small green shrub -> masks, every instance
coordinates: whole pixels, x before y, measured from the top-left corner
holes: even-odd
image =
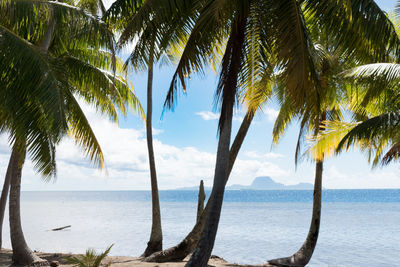
[[[91,249],[86,250],[86,254],[85,255],[77,256],[70,257],[66,259],[70,264],[72,264],[76,267],[99,267],[100,265],[102,260],[107,256],[111,249],[113,245],[113,243],[107,250],[100,254],[96,254],[95,250]],[[111,265],[111,263],[108,264],[104,266],[107,267]]]

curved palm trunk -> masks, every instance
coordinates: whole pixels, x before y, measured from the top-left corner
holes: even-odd
[[[25,156],[23,155],[15,149],[14,149],[10,159],[11,169],[10,193],[9,206],[10,232],[13,253],[12,258],[14,265],[21,266],[35,265],[36,266],[43,265],[47,264],[47,261],[43,260],[34,254],[27,244],[25,240],[21,225],[20,208],[21,175],[22,169],[23,163],[24,165]]]
[[[231,134],[231,130],[233,110],[233,103],[226,108],[226,113],[220,116],[226,116],[220,134],[218,147],[214,180],[213,187],[210,199],[210,206],[203,231],[201,237],[193,254],[186,266],[206,266],[213,248],[218,227],[225,189],[225,181],[228,173],[229,155],[229,150]]]
[[[210,206],[210,201],[208,201],[205,208],[202,213],[200,217],[191,231],[179,244],[175,246],[159,252],[155,253],[144,259],[144,261],[149,262],[156,262],[163,263],[161,262],[181,261],[193,251],[197,245],[204,227]],[[236,159],[244,140],[252,121],[254,117],[254,112],[248,111],[245,116],[243,120],[233,143],[230,150],[229,155],[229,161],[228,174],[225,180],[225,185],[227,182],[230,174],[234,165]]]
[[[142,256],[146,257],[158,251],[162,251],[162,237],[161,216],[157,180],[155,162],[153,145],[152,132],[152,94],[153,72],[153,61],[154,45],[151,49],[150,62],[149,60],[148,72],[147,99],[146,129],[147,143],[149,157],[150,173],[151,183],[152,205],[152,226],[150,238],[145,251]]]
[[[296,253],[289,257],[276,259],[268,261],[269,264],[280,266],[303,266],[307,265],[311,258],[313,253],[316,246],[319,233],[321,214],[321,202],[322,180],[323,164],[323,160],[321,160],[316,163],[315,181],[314,185],[313,202],[313,209],[311,222],[309,231],[306,239],[302,246]]]
[[[220,133],[217,152],[214,179],[211,195],[209,200],[210,206],[204,227],[199,241],[189,261],[185,266],[190,267],[198,266],[201,267],[206,267],[214,245],[219,223],[226,182],[229,172],[229,156],[233,111],[233,107],[235,100],[237,89],[238,78],[243,58],[243,50],[248,12],[248,6],[244,4],[243,9],[235,15],[235,17],[222,61],[222,65],[219,83],[217,88],[222,96],[222,102],[220,119],[219,123]]]
[[[18,148],[14,145],[12,154],[10,160],[11,168],[10,189],[9,212],[10,232],[13,254],[12,258],[15,265],[20,265],[24,266],[29,265],[46,265],[47,261],[36,256],[28,246],[25,240],[21,225],[20,210],[20,197],[21,183],[22,167],[25,160],[26,150],[22,155],[18,150]],[[49,24],[43,37],[40,43],[40,47],[42,50],[47,52],[51,44],[56,25],[56,21],[54,17],[53,10],[50,10]]]
[[[2,248],[2,232],[4,219],[6,204],[7,202],[10,185],[11,175],[11,167],[12,169],[11,162],[12,162],[10,158],[4,182],[0,200],[0,248]],[[15,153],[13,150],[12,153]],[[13,157],[11,154],[11,158]]]

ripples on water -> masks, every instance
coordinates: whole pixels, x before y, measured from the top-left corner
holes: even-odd
[[[25,236],[32,249],[51,252],[66,252],[81,253],[90,247],[101,250],[114,243],[111,255],[126,255],[139,256],[143,251],[149,235],[151,223],[151,213],[150,192],[138,191],[125,191],[121,192],[22,192],[22,216]],[[400,190],[324,190],[323,197],[321,231],[316,250],[309,266],[399,266],[398,259],[400,252]],[[222,257],[231,262],[255,264],[264,262],[269,259],[290,255],[300,247],[307,234],[312,208],[312,191],[226,191],[221,219],[216,242],[213,253]],[[197,192],[193,191],[160,191],[164,240],[164,246],[168,247],[176,244],[190,231],[195,222],[197,206]],[[8,226],[5,222],[4,247],[10,247]],[[73,225],[70,230],[54,232],[47,230],[66,225]]]

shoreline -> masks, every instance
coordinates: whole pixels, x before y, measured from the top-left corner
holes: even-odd
[[[182,267],[186,264],[190,257],[190,255],[180,262],[167,262],[163,263],[151,262],[143,262],[140,258],[136,257],[128,256],[107,256],[102,262],[102,266],[111,263],[110,267],[127,267],[131,266],[142,267]],[[58,262],[60,267],[71,267],[73,266],[66,261],[66,257],[81,255],[82,254],[62,253],[56,253],[36,252],[35,250],[35,254],[51,263],[52,262]],[[208,263],[208,266],[213,267],[227,267],[231,266],[240,267],[264,267],[273,266],[268,264],[252,265],[246,265],[226,262],[223,258],[213,255],[212,255]],[[0,249],[0,267],[8,267],[12,265],[12,250],[8,249]]]

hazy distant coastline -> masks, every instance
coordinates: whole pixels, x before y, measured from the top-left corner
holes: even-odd
[[[226,190],[313,190],[313,184],[309,183],[300,183],[293,185],[283,185],[285,184],[275,182],[271,177],[267,176],[259,176],[261,177],[256,177],[250,185],[245,185],[235,184],[226,187]],[[198,190],[198,186],[191,187],[185,187],[174,189],[177,190]],[[205,190],[211,190],[211,187],[205,187]]]

